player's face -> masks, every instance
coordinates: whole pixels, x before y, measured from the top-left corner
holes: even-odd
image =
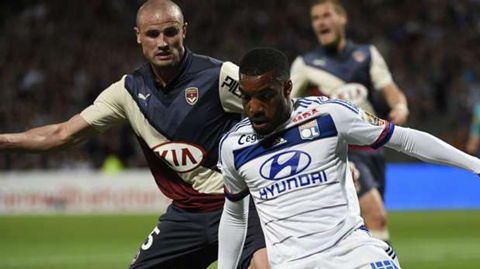
[[[275,79],[273,70],[258,76],[251,76],[240,74],[240,89],[244,111],[250,120],[255,131],[259,134],[266,135],[272,132],[277,127],[288,119],[291,111],[289,98],[292,86],[291,81],[290,80],[284,83],[282,83]]]
[[[325,3],[316,5],[311,8],[311,21],[313,29],[318,39],[320,44],[325,47],[330,47],[339,48],[339,44],[343,43],[345,39],[345,26],[347,22],[346,14],[339,14],[332,3]]]
[[[176,67],[180,63],[185,51],[183,43],[186,33],[186,22],[184,25],[175,13],[168,10],[160,10],[158,11],[146,11],[140,16],[138,26],[135,28],[137,36],[137,42],[141,45],[145,58],[154,66],[160,68]]]

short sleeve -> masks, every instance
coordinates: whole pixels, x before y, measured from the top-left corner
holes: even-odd
[[[357,107],[350,103],[342,100],[331,100],[327,102],[333,107],[331,114],[340,135],[346,140],[348,144],[354,145],[369,146],[375,149],[380,148],[389,141],[394,131],[395,126],[391,123],[385,120],[381,119],[370,113]]]
[[[240,96],[239,83],[238,84],[239,72],[239,67],[231,62],[224,62],[221,67],[219,81],[219,94],[222,106],[225,112],[234,113],[242,113],[243,109]]]
[[[292,91],[291,96],[294,97],[301,97],[306,96],[306,92],[305,92],[309,83],[308,78],[306,75],[307,73],[305,69],[306,66],[301,56],[298,56],[294,61],[292,64],[290,73],[292,82]]]
[[[219,161],[217,165],[223,176],[224,180],[224,191],[226,198],[232,201],[238,201],[242,199],[248,195],[249,191],[245,181],[238,173],[234,165],[233,152],[229,144],[228,133],[222,140],[220,144],[219,151]]]
[[[126,122],[126,117],[123,104],[125,99],[126,90],[125,89],[125,75],[121,80],[113,84],[102,92],[96,99],[92,105],[83,110],[80,114],[84,120],[98,131],[102,133],[111,127],[118,124]]]
[[[388,67],[384,59],[376,47],[372,45],[370,49],[371,49],[372,60],[370,70],[370,75],[375,89],[380,90],[389,85],[393,83],[393,79]]]

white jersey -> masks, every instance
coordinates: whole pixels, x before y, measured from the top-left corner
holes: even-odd
[[[269,258],[272,268],[289,268],[289,263],[298,261],[328,249],[359,227],[363,225],[356,193],[348,166],[347,151],[348,144],[367,145],[377,148],[388,142],[394,131],[394,124],[381,120],[345,101],[333,100],[323,97],[308,97],[293,100],[294,106],[290,119],[278,128],[272,135],[261,137],[254,131],[248,119],[243,120],[230,132],[225,135],[221,143],[221,158],[219,164],[224,176],[226,197],[233,201],[241,199],[250,193],[254,199],[265,234]]]

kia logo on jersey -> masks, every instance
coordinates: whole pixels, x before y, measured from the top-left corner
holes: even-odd
[[[307,153],[300,151],[286,151],[278,154],[270,158],[261,165],[260,170],[260,175],[264,178],[268,180],[280,180],[289,177],[293,176],[307,169],[311,162],[311,157]]]
[[[205,151],[200,146],[192,144],[187,143],[175,142],[168,142],[159,145],[153,148],[153,151],[173,169],[177,172],[182,173],[189,172],[200,166],[205,157]]]

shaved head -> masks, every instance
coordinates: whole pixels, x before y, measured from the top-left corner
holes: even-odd
[[[141,17],[146,13],[150,13],[159,11],[163,11],[172,15],[182,24],[184,23],[184,20],[182,12],[179,6],[173,2],[169,0],[149,0],[143,4],[139,9],[137,13],[136,20],[137,27],[139,27],[141,23]]]

